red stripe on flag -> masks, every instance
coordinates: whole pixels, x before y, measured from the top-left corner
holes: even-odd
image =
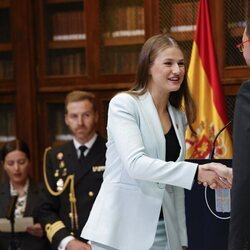
[[[209,12],[208,1],[206,0],[200,0],[199,12],[198,13],[197,24],[195,36],[195,40],[198,48],[200,58],[208,79],[213,92],[214,104],[222,120],[226,124],[227,122],[227,118],[224,106],[225,102],[224,97],[220,83],[215,54],[214,46],[212,36],[210,18]]]

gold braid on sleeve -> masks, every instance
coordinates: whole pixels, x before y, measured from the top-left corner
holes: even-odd
[[[46,187],[51,195],[54,196],[58,196],[62,194],[68,186],[69,184],[70,186],[69,198],[70,206],[70,214],[69,214],[71,222],[71,227],[73,231],[74,232],[77,228],[78,230],[78,216],[76,206],[76,200],[74,186],[74,175],[68,175],[63,185],[62,190],[56,191],[53,190],[50,185],[48,181],[46,170],[46,161],[47,155],[49,150],[51,150],[51,147],[49,147],[45,149],[45,150],[43,158],[43,171],[44,179]]]

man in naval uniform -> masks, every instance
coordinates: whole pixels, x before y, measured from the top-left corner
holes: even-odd
[[[74,139],[65,144],[46,151],[44,166],[44,177],[46,188],[44,195],[44,200],[41,209],[43,219],[42,223],[45,229],[47,236],[51,243],[53,249],[67,250],[78,249],[89,250],[91,248],[86,239],[80,239],[80,233],[87,220],[94,201],[101,185],[105,162],[106,142],[104,138],[97,134],[96,129],[98,118],[95,101],[95,97],[92,93],[81,91],[73,91],[67,95],[65,102],[65,122],[71,131]]]

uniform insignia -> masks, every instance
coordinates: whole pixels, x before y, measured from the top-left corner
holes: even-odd
[[[64,168],[63,171],[62,176],[66,176],[67,174],[67,168]]]
[[[93,191],[89,191],[88,194],[89,197],[93,197],[94,196],[94,192]]]
[[[64,159],[63,158],[63,153],[61,152],[60,151],[57,155],[57,159],[60,160]]]
[[[57,182],[56,184],[57,186],[57,191],[61,191],[63,188],[64,183],[63,179],[60,178]]]
[[[59,166],[59,168],[64,168],[65,166],[65,162],[64,161],[60,161]]]
[[[59,175],[59,170],[57,169],[54,174],[54,177],[58,177]]]
[[[105,170],[105,166],[92,166],[92,171],[95,172],[103,172]]]
[[[50,223],[46,224],[45,229],[47,235],[47,239],[48,238],[51,243],[52,241],[52,239],[55,234],[60,230],[63,228],[65,228],[65,225],[61,222],[63,221],[56,221],[55,223],[51,224]]]

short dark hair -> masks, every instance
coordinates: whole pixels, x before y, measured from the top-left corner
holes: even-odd
[[[3,145],[3,147],[1,151],[1,158],[4,163],[4,161],[8,153],[18,150],[24,153],[29,160],[30,160],[30,151],[28,145],[23,141],[19,139],[15,139],[7,142]]]
[[[69,103],[74,102],[82,101],[87,100],[91,102],[93,106],[94,111],[96,112],[97,109],[96,104],[96,99],[95,94],[94,94],[90,92],[75,90],[77,91],[73,91],[69,93],[68,93],[65,99],[65,112],[67,115],[67,107]]]

